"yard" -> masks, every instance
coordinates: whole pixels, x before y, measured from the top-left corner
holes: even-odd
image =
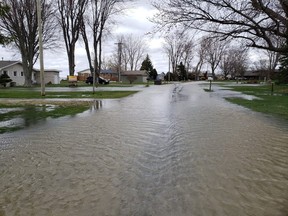
[[[283,118],[288,120],[288,85],[277,85],[273,84],[261,85],[233,85],[235,86],[229,85],[229,86],[224,84],[225,87],[229,87],[231,90],[241,92],[248,95],[252,95],[256,96],[261,99],[248,100],[241,98],[225,98],[231,102],[243,106],[255,111],[273,115],[278,117]]]

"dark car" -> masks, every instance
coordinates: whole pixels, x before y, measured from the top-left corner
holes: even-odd
[[[98,77],[98,80],[99,84],[109,84],[110,80],[105,79],[102,77]],[[93,84],[93,78],[94,77],[90,76],[88,78],[87,76],[86,83],[89,84]]]

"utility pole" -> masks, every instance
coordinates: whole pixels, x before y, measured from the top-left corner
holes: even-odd
[[[42,27],[41,10],[41,5],[40,0],[36,0],[37,2],[37,11],[38,27],[38,31],[39,47],[39,51],[40,69],[40,73],[41,91],[41,96],[45,96],[45,90],[44,73],[44,69],[43,52],[43,48],[42,31]]]
[[[115,44],[119,45],[118,46],[118,81],[120,84],[121,80],[121,71],[122,57],[122,47],[123,43],[121,42],[119,42]]]
[[[171,64],[170,57],[170,52],[168,55],[169,60],[168,60],[169,62],[168,66],[169,64],[168,75],[168,82],[170,82],[170,73],[171,75],[170,71],[171,67],[170,69],[170,62]]]

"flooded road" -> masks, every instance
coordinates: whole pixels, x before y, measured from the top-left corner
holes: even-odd
[[[288,216],[288,123],[272,118],[229,103],[217,94],[204,92],[203,87],[195,83],[152,86],[130,97],[119,100],[103,100],[100,106],[73,117],[66,117],[47,121],[30,128],[13,133],[0,135],[0,216],[25,215],[77,216],[81,215],[134,216],[229,216],[233,215],[242,216]]]

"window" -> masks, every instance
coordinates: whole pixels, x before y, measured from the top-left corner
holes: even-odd
[[[21,76],[24,76],[24,74],[25,73],[21,72]]]
[[[3,74],[8,75],[8,72],[7,71],[3,71]]]
[[[17,71],[15,71],[13,72],[14,76],[17,76]]]

